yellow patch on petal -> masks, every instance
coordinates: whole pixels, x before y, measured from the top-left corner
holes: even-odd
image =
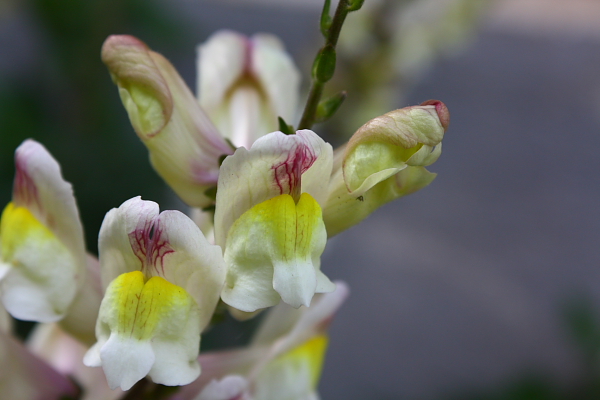
[[[328,337],[325,335],[320,335],[313,338],[282,356],[282,362],[290,362],[307,365],[309,367],[311,383],[311,389],[316,389],[321,373],[326,349],[328,344]]]
[[[145,282],[143,273],[138,271],[121,274],[112,282],[107,290],[107,296],[112,297],[113,307],[116,307],[116,320],[112,321],[117,326],[112,326],[119,334],[126,335],[139,340],[146,340],[151,338],[157,329],[161,329],[162,322],[168,321],[174,315],[180,316],[182,312],[186,313],[194,305],[194,301],[185,289],[173,284],[161,277],[154,276]]]
[[[5,207],[0,220],[0,246],[2,259],[7,263],[11,263],[19,247],[24,245],[27,242],[39,242],[41,247],[49,242],[57,241],[55,235],[30,212],[27,208],[16,206],[11,202]],[[19,266],[16,262],[14,267]]]
[[[274,251],[279,259],[286,262],[299,258],[304,259],[310,259],[312,238],[315,230],[322,221],[322,212],[320,206],[310,194],[302,193],[297,205],[291,195],[284,194],[265,201],[255,206],[240,217],[234,226],[232,230],[245,225],[259,224],[264,226],[264,231],[271,233],[274,241]]]

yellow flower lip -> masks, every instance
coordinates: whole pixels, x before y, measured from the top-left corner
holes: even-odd
[[[163,321],[167,321],[173,309],[182,310],[190,308],[194,302],[188,293],[182,288],[169,282],[161,277],[155,276],[146,281],[141,271],[125,273],[116,278],[111,285],[110,289],[114,298],[114,306],[118,311],[118,317],[115,329],[118,334],[124,335],[141,341],[150,339]]]
[[[320,271],[319,258],[323,251],[327,239],[320,206],[310,194],[302,193],[297,203],[290,194],[283,194],[259,203],[244,213],[232,226],[228,234],[225,258],[230,265],[222,298],[228,304],[243,311],[250,312],[276,304],[280,299],[296,308],[304,305],[308,307],[315,292],[332,290],[333,286]]]
[[[56,240],[54,234],[44,225],[25,207],[16,206],[12,201],[5,207],[0,220],[0,247],[2,250],[1,256],[4,261],[8,262],[12,261],[19,247],[28,240],[47,241]]]

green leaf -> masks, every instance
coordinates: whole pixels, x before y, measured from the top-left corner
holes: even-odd
[[[322,83],[324,83],[328,81],[332,78],[335,71],[336,63],[336,52],[334,47],[329,44],[322,48],[317,56],[313,65],[313,71],[312,71],[314,79]]]
[[[283,133],[287,135],[290,135],[295,134],[295,131],[292,125],[288,125],[284,120],[282,117],[278,117],[279,126],[279,130]]]
[[[347,91],[342,91],[320,102],[317,108],[316,114],[316,118],[315,122],[320,123],[325,121],[332,117],[339,108],[344,101],[347,96]]]
[[[363,5],[365,0],[351,0],[349,5],[347,9],[350,12],[359,10]]]
[[[320,28],[321,32],[326,39],[328,38],[329,30],[330,27],[332,22],[332,19],[330,15],[330,0],[325,0],[325,1],[322,12],[320,22]]]

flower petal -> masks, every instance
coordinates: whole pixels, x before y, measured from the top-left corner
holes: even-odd
[[[322,186],[323,176],[329,176],[331,171],[332,148],[312,131],[305,130],[293,135],[285,135],[280,132],[274,132],[262,137],[255,142],[250,150],[238,148],[233,156],[227,158],[222,162],[217,194],[217,205],[215,215],[215,240],[218,245],[225,246],[228,233],[233,223],[244,213],[255,205],[282,194],[289,194],[297,198],[303,191],[312,194],[314,187],[316,192],[314,196],[319,202],[322,195]],[[302,175],[306,175],[310,178],[306,179]],[[315,167],[315,173],[310,171]]]
[[[329,197],[324,208],[323,217],[328,236],[331,237],[359,223],[379,207],[391,201],[415,192],[429,185],[438,175],[430,172],[423,167],[416,167],[409,166],[394,175],[378,183],[358,198],[349,193],[343,179],[341,169],[334,173],[331,180]]]
[[[85,269],[86,261],[83,228],[80,221],[79,214],[71,184],[65,181],[62,176],[59,164],[41,144],[33,140],[26,140],[16,149],[15,158],[16,172],[13,193],[13,201],[15,205],[27,208],[44,225],[50,229],[73,255],[81,269]]]
[[[273,109],[275,118],[280,117],[291,123],[297,112],[297,104],[299,96],[300,74],[291,57],[285,51],[284,45],[276,36],[268,34],[256,34],[251,39],[253,49],[251,63],[253,72],[262,85],[267,95],[270,104]]]
[[[219,299],[225,276],[225,264],[220,247],[209,243],[192,220],[178,211],[165,211],[160,213],[156,203],[136,197],[125,202],[117,209],[113,209],[107,214],[100,230],[99,248],[103,283],[107,285],[120,274],[137,270],[143,272],[146,277],[160,276],[185,289],[194,299],[203,312],[200,318],[200,325],[203,329],[208,323]]]
[[[219,159],[222,155],[231,154],[232,150],[200,108],[196,100],[173,66],[160,54],[150,51],[146,45],[134,37],[124,35],[108,37],[103,46],[102,57],[119,89],[120,95],[135,130],[150,152],[150,161],[157,172],[185,202],[192,206],[203,207],[211,202],[204,192],[216,183],[219,170]]]
[[[115,278],[124,273],[143,269],[142,260],[132,248],[132,241],[136,243],[136,248],[140,251],[145,250],[143,240],[143,233],[151,229],[152,223],[159,213],[159,207],[157,203],[143,200],[139,196],[126,201],[118,208],[114,208],[107,213],[100,228],[98,248],[103,287],[106,289]],[[136,231],[141,238],[134,240],[129,237],[136,239]]]
[[[317,400],[316,388],[320,377],[328,340],[325,335],[320,335],[311,339],[287,353],[283,354],[266,365],[256,379],[254,397],[262,400]]]
[[[246,67],[248,39],[244,36],[235,32],[227,30],[222,30],[212,34],[208,40],[198,47],[197,68],[198,85],[197,90],[200,104],[211,118],[218,110],[220,106],[224,102],[228,91],[244,72]]]
[[[2,301],[9,312],[20,319],[48,322],[61,319],[67,311],[85,277],[86,257],[83,238],[83,232],[73,194],[71,185],[63,180],[59,165],[42,145],[32,140],[26,140],[17,150],[15,156],[16,171],[12,202],[5,208],[0,223],[0,272]]]
[[[265,201],[255,206],[240,217],[233,225],[228,235],[225,258],[228,268],[226,283],[221,296],[224,302],[242,311],[250,312],[277,304],[280,297],[287,303],[297,308],[301,305],[309,306],[317,287],[317,274],[320,264],[320,257],[326,244],[326,234],[319,205],[309,194],[303,193],[297,205],[290,195],[284,194]],[[330,283],[323,288],[327,291],[333,290],[334,286]]]
[[[148,374],[157,383],[168,385],[182,385],[192,382],[200,374],[200,368],[196,360],[199,349],[200,335],[200,311],[194,299],[182,288],[156,276],[144,282],[144,276],[140,270],[120,275],[109,286],[101,306],[97,327],[98,343],[91,348],[86,355],[84,363],[89,366],[102,365],[110,387],[127,390],[134,384]]]
[[[73,255],[61,241],[26,208],[9,203],[3,212],[0,222],[0,247],[2,251],[2,260],[0,264],[5,264],[6,273],[0,283],[0,290],[2,301],[9,313],[20,319],[47,322],[57,321],[65,315],[77,291],[76,279],[79,267]]]
[[[290,122],[295,115],[299,91],[299,73],[279,40],[275,36],[264,34],[256,35],[249,39],[244,36],[231,31],[219,31],[211,36],[208,41],[198,48],[198,94],[200,103],[222,134],[231,140],[235,145],[250,148],[253,142],[260,137],[277,129],[279,116]]]
[[[247,394],[248,382],[244,377],[237,375],[229,375],[219,380],[214,380],[209,383],[195,399],[196,400],[251,400],[250,396]]]

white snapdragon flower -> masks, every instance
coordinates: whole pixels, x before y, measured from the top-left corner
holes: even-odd
[[[147,374],[154,382],[172,386],[188,384],[200,375],[200,367],[196,359],[199,351],[200,333],[208,324],[218,301],[224,279],[225,269],[221,249],[217,246],[209,244],[193,221],[178,211],[165,211],[159,214],[158,204],[136,197],[107,213],[99,233],[99,250],[103,285],[105,290],[96,327],[97,343],[85,354],[84,363],[89,366],[102,366],[110,387],[127,390]]]
[[[93,268],[93,259],[89,259],[85,250],[83,231],[71,185],[62,178],[60,166],[42,145],[32,140],[26,140],[17,150],[15,156],[16,171],[12,202],[5,207],[0,222],[0,297],[8,312],[18,319],[46,322],[61,321],[65,328],[84,342],[93,341],[93,326],[99,305],[100,295],[93,287],[92,279],[87,272],[88,267]]]
[[[215,217],[215,242],[224,248],[224,255],[227,266],[227,275],[222,297],[225,303],[244,312],[250,312],[275,305],[281,300],[297,308],[301,305],[309,306],[314,294],[332,291],[335,285],[320,271],[320,257],[325,247],[327,236],[322,214],[322,205],[326,201],[328,180],[332,167],[332,147],[311,131],[305,130],[293,135],[274,132],[258,139],[249,150],[241,147],[231,156],[224,160],[219,177]]]
[[[293,309],[289,305],[282,303],[270,310],[248,347],[243,349],[201,354],[199,359],[204,369],[203,374],[200,378],[177,393],[169,400],[318,400],[317,387],[328,342],[326,331],[335,313],[345,300],[348,294],[348,287],[342,282],[336,282],[335,292],[316,295],[310,308]]]

